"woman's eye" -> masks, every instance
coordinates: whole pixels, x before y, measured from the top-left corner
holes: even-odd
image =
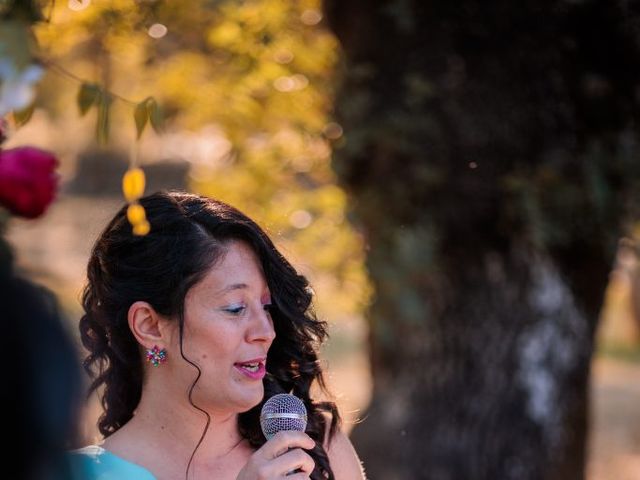
[[[242,305],[233,305],[223,309],[224,311],[233,315],[238,315],[245,311],[246,306]]]

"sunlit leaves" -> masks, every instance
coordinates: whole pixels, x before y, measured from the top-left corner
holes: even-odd
[[[221,47],[229,47],[242,40],[242,30],[238,23],[231,21],[227,21],[212,29],[208,37],[209,42],[214,46]]]
[[[131,2],[127,0],[93,2],[86,10],[70,13],[65,6],[56,4],[52,24],[40,27],[40,42],[76,74],[138,103],[126,105],[116,99],[113,103],[113,145],[120,141],[118,126],[130,127],[127,132],[143,144],[159,141],[157,136],[143,136],[149,125],[159,131],[164,120],[159,104],[167,108],[170,134],[191,146],[182,153],[192,166],[190,184],[194,190],[225,200],[247,212],[270,230],[276,241],[314,283],[318,293],[318,310],[329,318],[357,314],[370,295],[363,266],[362,242],[345,220],[346,196],[335,184],[329,161],[330,149],[325,131],[330,132],[331,81],[337,58],[336,40],[319,24],[320,0],[269,0],[169,2]],[[140,191],[135,175],[126,179],[130,221],[136,232],[144,232],[144,220],[134,199]],[[227,146],[224,154],[212,147],[208,134],[194,135],[208,129],[216,132]],[[148,36],[149,22],[165,24],[169,31],[161,39]],[[85,113],[96,106],[99,95],[88,90]]]

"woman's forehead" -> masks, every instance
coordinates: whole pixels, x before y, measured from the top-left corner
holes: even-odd
[[[244,242],[238,241],[234,241],[229,243],[220,259],[212,265],[199,285],[210,294],[223,295],[231,291],[249,288],[254,288],[263,287],[265,283],[264,275],[258,258],[254,251]]]

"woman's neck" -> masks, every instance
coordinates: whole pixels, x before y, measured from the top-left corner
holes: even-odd
[[[149,465],[163,465],[162,468],[184,472],[188,462],[205,430],[207,419],[206,415],[189,404],[184,395],[178,398],[166,391],[162,392],[146,384],[140,402],[132,419],[120,429],[104,441],[104,448],[119,456],[149,468]],[[210,423],[205,435],[194,457],[193,465],[200,464],[206,466],[226,457],[245,442],[238,429],[237,421],[238,413],[209,411]]]

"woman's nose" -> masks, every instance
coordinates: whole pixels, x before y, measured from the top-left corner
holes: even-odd
[[[249,341],[261,341],[271,343],[275,337],[275,332],[272,318],[268,311],[267,312],[263,306],[256,309],[251,327],[248,332]]]

